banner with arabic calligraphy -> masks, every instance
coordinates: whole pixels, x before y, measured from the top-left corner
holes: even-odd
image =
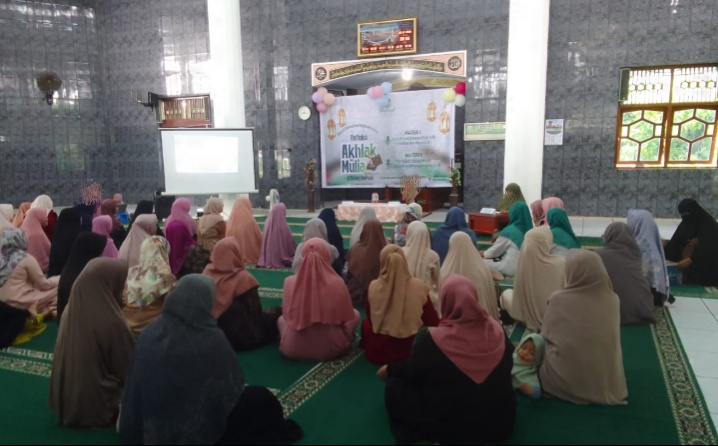
[[[381,110],[376,102],[365,95],[342,97],[320,118],[321,132],[322,187],[330,188],[400,187],[400,177],[417,174],[422,178],[421,187],[451,187],[449,176],[451,161],[454,157],[455,133],[455,104],[444,102],[442,97],[443,89],[394,93],[390,94],[391,106]]]

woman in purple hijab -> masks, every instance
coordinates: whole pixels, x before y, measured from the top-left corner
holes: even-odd
[[[188,198],[177,198],[172,205],[170,216],[165,220],[165,226],[169,226],[169,224],[175,221],[183,222],[187,227],[193,237],[197,235],[197,222],[191,217],[190,212],[192,201]]]
[[[286,219],[286,206],[282,203],[278,203],[273,206],[267,219],[264,226],[260,256],[257,266],[261,268],[269,268],[276,269],[291,266],[293,261],[297,245],[292,235]]]
[[[195,242],[189,229],[182,221],[177,220],[165,226],[165,234],[170,246],[169,256],[172,273],[176,276],[179,274],[190,253],[196,242]]]

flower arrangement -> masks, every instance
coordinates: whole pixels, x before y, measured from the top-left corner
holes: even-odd
[[[403,200],[408,204],[414,203],[416,197],[420,193],[421,189],[421,177],[417,174],[409,176],[404,176],[400,178],[401,192]]]
[[[316,159],[311,159],[306,162],[304,170],[305,176],[304,182],[308,191],[314,191],[315,187],[316,173]]]
[[[462,184],[461,177],[461,173],[459,169],[453,166],[450,170],[450,179],[452,186],[452,188],[456,189],[456,188],[461,186]]]

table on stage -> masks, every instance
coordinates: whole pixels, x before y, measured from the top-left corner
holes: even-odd
[[[509,224],[509,215],[506,213],[491,214],[473,213],[469,213],[469,221],[468,225],[470,229],[477,233],[488,235],[494,234],[494,231],[502,229]]]
[[[385,223],[390,222],[397,223],[402,220],[407,208],[406,205],[399,203],[378,203],[380,204],[364,203],[347,202],[339,205],[336,212],[337,219],[343,221],[357,221],[363,208],[368,207],[372,207],[380,221]]]

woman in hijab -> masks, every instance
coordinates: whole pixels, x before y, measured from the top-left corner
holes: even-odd
[[[337,274],[341,274],[343,267],[343,262],[340,263],[339,254],[335,247],[329,244],[327,230],[325,223],[321,219],[315,218],[308,221],[303,232],[303,241],[298,246],[294,258],[292,266],[293,273],[297,274],[301,265],[303,257],[303,248],[305,243],[311,239],[318,238],[326,242],[329,250],[329,260]]]
[[[102,201],[101,208],[101,215],[108,216],[111,218],[112,224],[111,236],[117,249],[121,247],[124,241],[127,236],[127,232],[117,216],[117,202],[113,199],[107,199]]]
[[[449,250],[449,242],[453,233],[460,232],[466,233],[470,238],[474,248],[477,242],[475,233],[468,228],[464,211],[460,208],[454,207],[448,211],[444,224],[435,230],[432,240],[432,248],[439,256],[442,263],[444,262]]]
[[[29,210],[32,203],[28,202],[23,202],[18,209],[18,211],[13,220],[13,226],[17,228],[21,227],[26,215]]]
[[[107,238],[99,234],[88,232],[84,232],[79,234],[72,246],[69,257],[63,269],[59,280],[57,297],[57,309],[58,319],[61,319],[70,297],[72,288],[77,278],[84,269],[88,262],[101,256],[107,244]]]
[[[58,276],[61,274],[66,262],[69,257],[74,242],[77,237],[82,231],[80,219],[80,215],[75,208],[67,208],[62,210],[58,219],[51,244],[50,251],[48,276]]]
[[[138,217],[124,242],[119,250],[118,258],[126,261],[130,269],[137,265],[140,260],[141,247],[144,241],[156,234],[157,226],[157,217],[153,214],[145,214]]]
[[[169,244],[164,237],[153,236],[146,239],[141,246],[141,251],[138,264],[129,270],[124,296],[124,302],[123,313],[133,334],[137,337],[152,322],[160,316],[165,298],[173,288],[177,280],[172,273],[169,263]]]
[[[429,289],[422,281],[411,276],[402,248],[395,245],[387,245],[381,252],[381,272],[379,278],[370,283],[366,307],[367,316],[362,325],[362,335],[361,346],[365,351],[366,358],[372,363],[380,365],[403,361],[409,357],[415,336],[423,326],[438,326],[439,318],[428,295]]]
[[[210,252],[202,248],[202,252],[206,252],[206,262],[203,266],[200,261],[200,263],[189,264],[190,257],[194,250],[196,242],[186,224],[180,221],[175,221],[165,227],[166,237],[170,246],[170,250],[169,255],[171,268],[173,273],[178,278],[191,273],[201,273],[209,262]]]
[[[258,268],[264,268],[277,269],[291,266],[293,261],[297,246],[287,222],[286,217],[286,206],[282,203],[278,203],[271,210],[268,218],[265,223],[259,260],[257,264]]]
[[[227,228],[226,233],[227,237],[233,237],[237,239],[240,244],[243,256],[242,262],[245,265],[258,263],[262,242],[262,234],[252,212],[252,206],[250,200],[246,197],[240,197],[234,204],[231,214],[227,223]]]
[[[600,257],[595,253],[585,250],[572,250],[566,258],[566,288],[551,295],[543,321],[542,334],[546,342],[544,361],[538,373],[543,391],[555,397],[577,404],[626,405],[628,394],[623,365],[620,331],[620,305],[618,296],[613,292],[611,281]]]
[[[54,232],[58,217],[58,215],[53,209],[53,201],[49,196],[45,195],[39,195],[33,202],[30,207],[30,209],[37,208],[41,208],[47,210],[47,215],[48,223],[43,229],[49,241],[53,239]]]
[[[683,199],[678,208],[682,221],[666,248],[667,259],[678,263],[678,271],[683,273],[683,284],[690,284],[704,286],[718,286],[718,234],[718,222],[693,199]]]
[[[264,312],[258,292],[259,282],[243,267],[241,249],[238,241],[234,237],[221,240],[215,247],[211,256],[211,262],[202,273],[212,278],[217,285],[216,298],[212,313],[218,320],[218,326],[224,333],[235,351],[244,351],[258,348],[275,341],[278,335],[277,321],[281,313],[281,307],[273,307]]]
[[[56,308],[58,281],[60,277],[45,278],[41,268],[35,257],[27,253],[27,240],[24,231],[20,229],[11,229],[3,232],[0,236],[0,301],[17,308],[26,310],[36,304],[38,313],[47,313]],[[41,208],[37,210],[44,212]]]
[[[538,200],[533,202],[530,206],[531,211],[533,219],[534,226],[539,227],[545,225],[546,221],[546,217],[542,206],[543,200]]]
[[[613,289],[620,299],[620,314],[621,325],[640,324],[649,324],[655,322],[653,314],[653,295],[644,274],[642,254],[630,229],[625,223],[617,222],[608,226],[603,236],[604,247],[595,251],[601,258],[610,278]]]
[[[506,188],[503,197],[498,201],[496,209],[500,212],[509,212],[511,207],[518,202],[526,202],[519,185],[515,183],[510,183]]]
[[[644,210],[631,209],[628,213],[627,223],[642,253],[642,268],[647,282],[654,297],[654,306],[662,306],[665,302],[672,303],[676,301],[671,294],[663,244],[658,227],[651,213]]]
[[[565,258],[551,255],[550,251],[553,244],[553,236],[548,227],[544,226],[527,232],[520,254],[515,281],[514,289],[504,291],[501,298],[501,305],[515,321],[520,321],[530,332],[540,332],[548,301],[552,294],[564,288],[565,284]]]
[[[352,230],[350,237],[350,244],[349,248],[351,249],[355,244],[359,242],[364,226],[368,221],[373,220],[379,221],[374,210],[371,206],[368,206],[361,209],[360,215]]]
[[[124,382],[129,368],[134,345],[134,339],[120,308],[120,304],[128,270],[124,260],[98,258],[89,262],[74,284],[69,304],[60,324],[55,349],[50,381],[50,407],[56,412],[58,424],[66,427],[89,428],[106,428],[114,426],[118,415]]]
[[[505,276],[514,276],[518,265],[520,250],[523,244],[526,233],[533,228],[532,219],[528,206],[522,202],[517,202],[511,208],[509,212],[510,224],[500,232],[496,242],[486,251],[481,254],[489,268]]]
[[[329,243],[337,249],[340,258],[343,264],[345,257],[345,250],[343,237],[338,227],[334,210],[329,208],[324,208],[317,217],[325,223],[327,230],[328,239]]]
[[[190,275],[180,280],[175,289],[167,298],[160,317],[144,331],[138,341],[124,390],[119,427],[120,438],[123,444],[286,444],[298,441],[302,435],[301,428],[291,420],[284,420],[281,405],[268,389],[254,386],[246,386],[242,369],[211,311],[215,301],[215,285],[211,279],[200,275]]]
[[[266,198],[267,204],[268,202],[270,213],[273,208],[276,205],[280,203],[280,199],[279,192],[275,189],[271,189],[269,194]]]
[[[106,215],[102,215],[93,219],[92,232],[102,235],[106,237],[106,246],[103,252],[102,257],[117,259],[119,255],[119,253],[111,236],[112,228],[112,220],[110,216]]]
[[[51,244],[43,229],[47,226],[47,210],[43,208],[34,208],[29,210],[25,218],[21,227],[25,232],[27,239],[27,252],[36,259],[42,271],[46,272],[49,267]]]
[[[172,205],[170,216],[165,221],[165,228],[174,221],[179,221],[185,224],[193,237],[196,237],[198,226],[196,221],[191,217],[190,213],[192,202],[189,198],[177,198]]]
[[[137,205],[135,211],[132,215],[127,231],[130,232],[135,222],[140,216],[149,214],[154,215],[154,205],[153,201],[147,200],[141,200]],[[157,227],[154,234],[158,236],[165,236],[162,230],[159,226],[159,221]]]
[[[440,262],[438,254],[431,249],[431,240],[430,233],[426,224],[420,221],[416,221],[409,224],[406,235],[406,244],[403,249],[407,262],[409,270],[412,276],[423,281],[429,288],[429,296],[438,314],[440,310],[439,294]]]
[[[285,280],[283,292],[283,316],[278,319],[278,326],[281,338],[280,351],[287,358],[303,361],[328,361],[341,357],[351,348],[360,319],[360,314],[353,308],[349,293],[341,277],[330,267],[329,245],[318,238],[313,238],[304,243],[304,258],[297,274],[289,277]]]
[[[198,235],[198,244],[210,251],[212,251],[217,242],[225,237],[227,226],[225,220],[221,214],[224,209],[224,202],[219,198],[210,198],[205,204],[203,216],[199,218]]]
[[[378,376],[386,381],[385,400],[392,431],[398,444],[411,444],[420,442],[446,444],[499,444],[507,441],[514,428],[517,403],[512,384],[512,355],[514,348],[500,325],[477,302],[481,300],[472,283],[464,277],[450,275],[441,290],[442,313],[446,316],[437,327],[419,331],[411,351],[411,355],[406,361],[390,364],[379,371]]]
[[[553,235],[553,241],[554,245],[552,248],[551,253],[558,256],[565,257],[571,249],[581,249],[581,244],[576,236],[566,213],[563,209],[557,208],[553,208],[547,211],[547,221]]]
[[[380,274],[380,261],[382,249],[386,246],[386,240],[381,223],[377,220],[369,220],[363,227],[363,231],[360,239],[358,243],[347,252],[347,286],[354,305],[360,307],[365,306],[367,291],[372,281],[378,278]]]
[[[479,303],[494,319],[499,320],[498,301],[498,295],[491,271],[482,260],[478,252],[472,246],[469,238],[465,233],[457,232],[451,238],[449,252],[440,272],[440,288],[451,274],[463,276],[472,282],[478,293],[480,299]]]
[[[13,224],[14,212],[13,206],[10,204],[0,204],[0,233],[7,229],[11,229],[15,227]]]
[[[409,205],[402,221],[398,224],[395,227],[392,240],[394,244],[404,247],[406,243],[406,236],[409,225],[415,221],[420,221],[423,214],[421,206],[416,203]]]

